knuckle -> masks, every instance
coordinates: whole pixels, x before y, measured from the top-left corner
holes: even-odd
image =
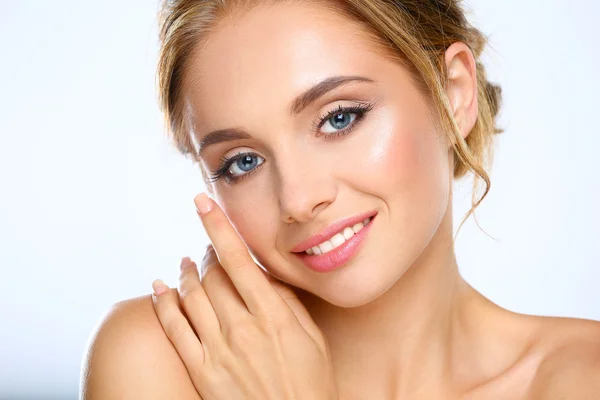
[[[252,266],[253,262],[249,260],[247,255],[239,252],[232,252],[229,257],[229,262],[232,268],[236,269],[237,270],[241,270],[246,269]]]
[[[296,318],[292,312],[287,312],[283,310],[276,308],[269,307],[268,309],[263,307],[260,311],[260,319],[261,325],[266,329],[286,329],[294,326],[297,321]]]
[[[249,321],[242,321],[237,323],[231,328],[225,331],[225,336],[228,343],[232,348],[238,349],[242,349],[246,348],[253,343],[255,343],[260,336],[260,331],[255,324]]]
[[[281,321],[273,312],[267,312],[262,314],[262,316],[260,320],[261,321],[261,325],[265,330],[270,331],[279,328]]]
[[[291,324],[289,324],[286,318],[276,313],[270,312],[266,312],[268,313],[263,313],[259,319],[260,330],[268,336],[272,338],[276,338],[280,337],[284,335],[290,330]]]
[[[227,276],[220,266],[216,266],[209,269],[205,274],[202,279],[202,284],[211,286],[222,287],[226,284],[226,280]]]
[[[165,325],[165,331],[168,337],[173,341],[177,342],[181,340],[181,338],[185,335],[187,327],[182,321],[171,321]]]
[[[194,285],[197,280],[198,272],[197,266],[195,263],[186,267],[185,269],[181,270],[179,278],[180,282],[185,286],[192,285]]]
[[[220,388],[229,388],[231,385],[231,373],[230,371],[235,369],[235,362],[230,354],[222,354],[220,358],[210,365],[210,367],[204,370],[203,378],[203,382],[207,388],[213,388],[213,390]]]
[[[200,300],[200,292],[196,287],[195,289],[187,290],[180,294],[180,303],[183,309],[188,312],[192,309],[194,305],[198,304]]]

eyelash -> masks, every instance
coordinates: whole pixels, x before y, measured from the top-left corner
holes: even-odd
[[[355,118],[347,128],[331,133],[319,135],[324,136],[326,140],[331,140],[338,137],[346,135],[355,129],[364,118],[368,112],[372,110],[374,105],[369,102],[359,102],[359,105],[353,106],[338,106],[337,108],[326,113],[317,120],[319,121],[312,124],[314,130],[318,130],[331,118],[340,114],[356,114]],[[223,178],[228,184],[235,183],[250,176],[264,164],[264,162],[245,174],[236,177],[229,175],[228,171],[231,165],[239,159],[249,156],[255,156],[256,154],[252,152],[240,152],[230,157],[221,157],[218,169],[209,177],[209,182],[215,182]]]

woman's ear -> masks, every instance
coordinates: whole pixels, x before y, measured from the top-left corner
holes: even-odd
[[[450,102],[454,119],[459,127],[462,137],[466,139],[468,135],[474,126],[478,115],[478,90],[476,68],[476,63],[470,48],[465,44],[461,42],[455,42],[446,51],[445,56],[445,60],[448,76],[448,82],[446,90],[446,94]]]

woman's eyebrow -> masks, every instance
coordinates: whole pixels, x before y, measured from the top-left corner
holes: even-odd
[[[327,93],[343,85],[356,81],[369,82],[371,83],[375,81],[368,78],[360,76],[332,76],[318,83],[301,94],[293,101],[291,108],[291,115],[298,115],[303,110],[312,103]]]
[[[222,129],[210,132],[210,133],[203,137],[199,144],[199,148],[198,152],[200,156],[206,148],[211,145],[217,144],[223,142],[244,139],[249,139],[252,137],[247,132],[241,129],[237,128],[228,128],[226,129]]]
[[[356,81],[374,83],[372,79],[360,76],[334,76],[325,79],[310,88],[295,98],[292,104],[290,111],[292,115],[297,115],[312,103],[327,93],[343,85]],[[199,145],[199,154],[202,154],[205,149],[211,145],[223,142],[244,139],[250,139],[252,136],[242,129],[238,128],[227,128],[213,131],[204,136]]]

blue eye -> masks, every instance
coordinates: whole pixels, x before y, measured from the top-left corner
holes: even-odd
[[[325,139],[331,139],[343,135],[349,134],[363,119],[366,114],[373,108],[374,104],[370,103],[356,102],[358,105],[347,107],[340,106],[319,119],[319,122],[314,124],[313,128],[322,132]],[[258,170],[266,160],[262,157],[252,152],[240,152],[229,158],[225,157],[221,158],[220,167],[208,177],[211,182],[215,182],[223,178],[229,184],[235,183],[249,176]]]
[[[323,127],[327,126],[328,123],[332,130],[323,131],[323,133],[332,133],[344,129],[352,123],[357,117],[356,113],[343,112],[337,114],[332,117],[328,118],[322,126]]]
[[[214,174],[210,176],[210,181],[215,182],[223,177],[228,183],[235,182],[253,173],[258,167],[264,163],[264,158],[257,155],[257,154],[250,152],[241,152],[230,158],[224,157],[221,160],[220,166]]]
[[[238,176],[250,171],[258,165],[262,164],[257,161],[258,157],[253,154],[249,155],[246,155],[238,157],[231,163],[229,170],[233,176]],[[234,172],[236,169],[242,172]]]
[[[336,137],[350,133],[356,126],[373,107],[373,103],[369,103],[357,102],[357,105],[344,107],[340,105],[335,109],[327,113],[319,119],[319,122],[315,124],[314,128],[318,130],[328,139]]]

